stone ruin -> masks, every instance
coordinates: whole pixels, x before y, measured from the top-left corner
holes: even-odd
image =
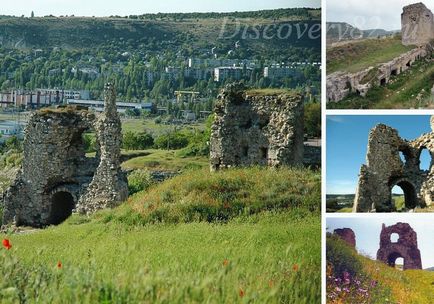
[[[338,71],[327,76],[326,82],[327,94],[327,102],[337,102],[342,100],[353,93],[365,97],[370,89],[375,86],[384,86],[389,83],[392,77],[396,76],[409,69],[417,61],[428,56],[431,53],[426,46],[421,46],[405,53],[386,63],[381,64],[376,67],[370,67],[364,70],[354,73],[350,73]]]
[[[336,229],[334,230],[334,234],[338,236],[350,246],[350,247],[355,248],[356,246],[356,239],[355,234],[353,230],[349,228],[343,228],[341,229]]]
[[[400,137],[397,130],[380,123],[370,131],[368,142],[368,149],[366,159],[366,165],[362,165],[360,171],[358,184],[353,208],[353,212],[391,212],[396,211],[392,198],[392,188],[397,185],[404,191],[405,209],[409,210],[417,208],[422,208],[433,205],[434,199],[434,171],[432,160],[429,171],[421,170],[420,165],[420,157],[423,150],[427,148],[432,158],[434,155],[434,116],[431,119],[431,127],[433,131],[411,141],[405,140]],[[405,161],[402,160],[400,154],[401,152]]]
[[[327,90],[327,102],[339,102],[351,94],[356,94],[365,97],[370,89],[375,86],[385,86],[390,80],[392,76],[396,76],[409,69],[416,61],[431,55],[432,51],[431,43],[434,38],[434,20],[432,12],[422,3],[418,3],[403,7],[403,12],[401,16],[402,24],[401,32],[403,45],[415,45],[417,47],[401,55],[386,63],[383,63],[375,67],[370,67],[364,70],[354,73],[350,73],[338,71],[327,76],[327,80],[326,84]]]
[[[387,227],[383,223],[380,235],[380,247],[377,253],[377,260],[381,261],[390,266],[395,267],[396,260],[402,257],[404,261],[403,270],[414,269],[422,269],[421,256],[417,243],[417,234],[408,223],[400,223]],[[349,228],[343,228],[341,229],[335,229],[334,234],[338,236],[352,248],[356,248],[356,239],[354,231]],[[397,233],[398,239],[396,242],[392,240],[392,235]]]
[[[404,261],[403,270],[414,269],[422,269],[421,255],[417,243],[417,234],[408,223],[397,223],[397,224],[387,227],[383,223],[380,237],[380,247],[377,253],[377,260],[381,261],[392,267],[395,267],[395,263],[398,258],[403,258]],[[397,242],[393,242],[391,238],[392,234],[397,234],[399,237]]]
[[[120,168],[121,124],[116,108],[116,95],[112,85],[108,84],[105,88],[105,105],[104,112],[96,117],[93,113],[75,108],[44,109],[34,112],[31,116],[25,131],[23,164],[18,176],[3,197],[4,209],[3,220],[4,224],[15,222],[16,225],[24,225],[38,227],[61,223],[75,211],[85,215],[100,209],[114,207],[127,198],[128,192],[126,177]],[[83,135],[87,131],[96,131],[97,150],[95,158],[87,158],[84,148]]]
[[[303,96],[295,93],[275,94],[268,95],[260,94],[254,91],[247,91],[242,85],[232,84],[225,87],[219,96],[215,109],[216,117],[211,129],[210,150],[210,157],[211,171],[238,166],[261,165],[276,167],[283,165],[299,165],[303,163],[304,121],[304,100]]]
[[[401,25],[402,41],[403,45],[416,45],[420,46],[428,44],[434,39],[434,20],[433,13],[422,3],[418,3],[410,5],[403,7],[403,12],[401,16]]]

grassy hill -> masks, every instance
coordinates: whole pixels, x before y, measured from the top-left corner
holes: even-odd
[[[13,246],[10,250],[0,249],[2,272],[0,279],[0,303],[32,302],[49,303],[214,303],[318,303],[320,299],[321,234],[320,229],[320,173],[302,169],[285,169],[247,168],[230,170],[211,174],[206,170],[189,171],[175,178],[154,186],[147,192],[138,193],[117,209],[102,211],[89,218],[75,215],[59,226],[41,230],[1,235],[0,238],[8,238]]]
[[[365,39],[348,43],[327,49],[327,75],[338,71],[342,71],[354,73],[362,70],[371,66],[375,66],[389,61],[403,53],[409,51],[415,47],[411,46],[404,46],[402,45],[400,36],[391,37],[378,39]]]
[[[253,53],[258,53],[272,46],[282,51],[284,47],[316,47],[320,50],[320,38],[315,40],[309,39],[304,35],[302,39],[297,39],[297,35],[293,35],[288,39],[279,39],[274,35],[274,39],[264,39],[263,35],[255,39],[249,39],[255,32],[254,25],[260,33],[265,27],[275,29],[275,34],[280,24],[295,24],[303,21],[309,24],[319,23],[320,17],[320,10],[312,9],[281,9],[275,10],[239,13],[213,14],[169,14],[134,16],[129,18],[111,17],[53,17],[29,18],[9,17],[0,18],[0,44],[5,47],[26,48],[45,48],[56,47],[76,49],[120,44],[126,51],[138,48],[147,49],[157,53],[162,50],[171,49],[176,49],[181,46],[188,45],[193,49],[213,45],[232,46],[234,41],[243,40]],[[224,36],[231,39],[221,39],[220,34],[223,28]]]
[[[377,304],[389,303],[412,304],[428,304],[432,303],[432,296],[434,292],[434,273],[426,270],[409,270],[403,271],[399,269],[390,267],[383,263],[360,255],[353,249],[336,236],[327,235],[327,295],[328,303],[368,303]]]

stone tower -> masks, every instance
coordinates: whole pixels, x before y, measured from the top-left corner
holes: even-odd
[[[422,46],[427,44],[431,42],[434,38],[434,18],[432,12],[422,3],[418,3],[410,5],[403,7],[403,12],[401,16],[401,23],[402,41],[403,45],[413,45]]]
[[[408,223],[397,223],[397,224],[387,227],[383,223],[380,237],[380,247],[377,253],[377,260],[381,261],[390,266],[394,267],[397,258],[404,258],[404,266],[403,270],[414,269],[422,269],[421,257],[417,242],[417,234]],[[396,242],[392,242],[391,237],[394,233],[398,234],[399,238]]]
[[[303,118],[304,108],[304,99],[302,95],[289,92],[285,93],[279,92],[273,93],[257,91],[247,91],[242,85],[232,84],[224,88],[215,107],[215,119],[211,129],[210,152],[211,171],[226,168],[240,166],[260,165],[276,167],[282,165],[303,165],[303,148],[304,122]]]
[[[121,170],[120,164],[121,144],[122,140],[121,123],[116,107],[116,94],[113,85],[108,83],[105,88],[104,112],[97,119],[95,123],[95,127],[97,138],[100,148],[99,152],[100,160],[98,167],[92,181],[89,186],[85,195],[80,198],[76,210],[80,213],[88,214],[100,209],[112,208],[128,198],[128,188],[125,175]]]

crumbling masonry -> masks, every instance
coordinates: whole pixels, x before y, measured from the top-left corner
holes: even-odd
[[[328,75],[326,83],[327,91],[327,102],[337,102],[342,100],[352,93],[365,97],[370,89],[375,86],[385,86],[393,77],[398,75],[407,70],[417,61],[423,58],[430,56],[432,48],[431,43],[434,38],[434,20],[432,12],[422,3],[417,3],[403,8],[402,18],[402,45],[413,45],[417,47],[399,56],[388,62],[353,73],[349,73],[340,71]]]
[[[353,230],[349,228],[343,228],[341,229],[336,229],[334,230],[334,234],[338,236],[350,246],[350,247],[355,248],[356,246],[356,239],[355,234]]]
[[[434,38],[434,18],[432,12],[422,3],[418,3],[410,5],[403,7],[403,12],[401,16],[401,22],[402,26],[401,30],[402,34],[402,41],[403,45],[413,45],[422,46],[427,44],[431,42]]]
[[[417,234],[408,223],[397,223],[397,224],[387,227],[383,223],[380,237],[380,247],[377,253],[377,260],[381,261],[392,267],[395,267],[395,263],[398,258],[403,258],[404,261],[403,270],[414,269],[422,269],[421,255],[417,243]],[[394,243],[391,238],[394,233],[400,238]]]
[[[62,108],[54,110],[41,110],[32,114],[27,125],[24,142],[24,156],[21,170],[13,184],[6,192],[4,198],[4,206],[3,223],[9,223],[15,221],[17,225],[25,225],[39,227],[62,222],[75,210],[80,213],[87,214],[103,208],[112,207],[125,200],[128,195],[128,190],[126,178],[120,167],[121,123],[116,109],[114,88],[109,83],[105,89],[105,111],[97,117],[91,112],[69,108]],[[83,133],[90,130],[95,130],[98,147],[96,157],[90,159],[85,155],[83,139]]]
[[[433,132],[425,134],[414,140],[410,141],[403,139],[398,135],[398,131],[381,123],[372,129],[369,135],[366,165],[362,165],[360,172],[353,210],[355,212],[388,212],[397,211],[392,199],[392,188],[397,185],[403,189],[405,201],[405,209],[409,210],[417,208],[423,208],[432,205],[434,201],[434,172],[432,162],[428,171],[420,170],[420,157],[423,150],[427,148],[432,158],[434,154],[434,117],[431,118],[431,127]],[[402,153],[404,160],[400,157],[400,152]]]
[[[264,165],[276,167],[282,165],[299,165],[303,163],[303,115],[304,111],[303,96],[295,93],[276,94],[265,95],[260,92],[248,91],[238,84],[227,85],[220,95],[215,110],[216,117],[212,127],[210,143],[210,162],[212,171],[224,168],[239,166]]]
[[[409,224],[400,222],[387,228],[383,223],[380,235],[380,246],[377,252],[377,260],[382,262],[392,267],[395,267],[396,260],[402,257],[404,261],[403,270],[414,269],[422,269],[421,254],[418,248],[416,232],[413,230]],[[354,231],[349,228],[344,228],[340,229],[335,229],[334,234],[338,236],[351,247],[355,249],[356,241],[356,237]],[[391,239],[395,233],[399,238],[395,241]]]

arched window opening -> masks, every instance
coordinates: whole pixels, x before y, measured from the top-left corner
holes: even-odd
[[[392,243],[397,243],[399,239],[399,234],[395,233],[392,233],[390,239]]]
[[[403,163],[404,164],[406,164],[407,160],[404,153],[405,152],[399,151],[399,155],[401,160]]]
[[[421,152],[419,160],[420,160],[420,170],[426,171],[430,171],[431,167],[432,159],[431,155],[428,149],[424,148],[423,148]]]

